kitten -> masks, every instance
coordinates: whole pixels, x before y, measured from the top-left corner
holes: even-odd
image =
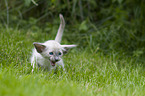
[[[36,64],[36,68],[39,67],[43,68],[49,71],[53,70],[51,69],[56,69],[56,67],[60,65],[63,69],[64,70],[65,70],[63,61],[61,57],[71,48],[76,47],[76,45],[62,45],[60,44],[64,29],[65,25],[65,21],[62,15],[60,14],[59,16],[61,21],[60,24],[55,40],[49,40],[43,43],[39,43],[35,42],[33,44],[35,48],[34,47],[33,52],[31,58],[31,66],[33,67],[32,72],[34,71],[35,66]]]

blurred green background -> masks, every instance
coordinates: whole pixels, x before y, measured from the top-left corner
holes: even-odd
[[[73,43],[79,45],[79,50],[85,50],[89,51],[93,53],[101,52],[105,54],[109,54],[112,52],[118,53],[125,54],[129,56],[133,56],[139,58],[139,60],[144,61],[145,51],[145,0],[34,0],[0,0],[0,27],[13,28],[20,30],[27,30],[26,34],[30,35],[35,35],[37,32],[48,33],[52,40],[55,36],[59,25],[59,13],[63,14],[66,22],[66,26],[62,44],[63,43]],[[31,30],[30,34],[28,30]]]

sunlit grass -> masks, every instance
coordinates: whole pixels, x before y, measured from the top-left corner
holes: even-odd
[[[100,52],[96,53],[91,53],[93,52],[85,49],[80,51],[79,48],[74,49],[64,56],[64,61],[65,65],[66,73],[62,73],[62,71],[58,70],[57,74],[35,70],[33,74],[31,72],[31,68],[29,58],[31,55],[31,51],[33,47],[32,43],[36,40],[41,40],[39,41],[47,40],[47,34],[39,32],[36,33],[30,32],[27,30],[22,30],[10,29],[6,30],[1,27],[0,40],[0,79],[0,96],[105,96],[134,96],[143,96],[145,93],[145,73],[144,69],[143,64],[138,62],[132,57],[128,57],[122,54],[117,54],[113,53],[110,55],[104,55]],[[42,37],[46,37],[42,39]],[[85,46],[88,47],[90,46]]]

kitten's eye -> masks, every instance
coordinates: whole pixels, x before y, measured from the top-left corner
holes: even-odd
[[[53,52],[49,52],[49,55],[53,55]]]
[[[61,55],[60,51],[59,54],[60,55]]]

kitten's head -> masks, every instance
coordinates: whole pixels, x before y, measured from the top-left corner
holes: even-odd
[[[60,61],[62,56],[67,53],[70,48],[76,47],[76,45],[60,45],[58,42],[51,40],[49,41],[48,41],[44,43],[35,43],[37,42],[33,43],[38,53],[40,53],[44,58],[48,59],[48,60],[52,66],[55,66],[55,63],[59,61]]]

